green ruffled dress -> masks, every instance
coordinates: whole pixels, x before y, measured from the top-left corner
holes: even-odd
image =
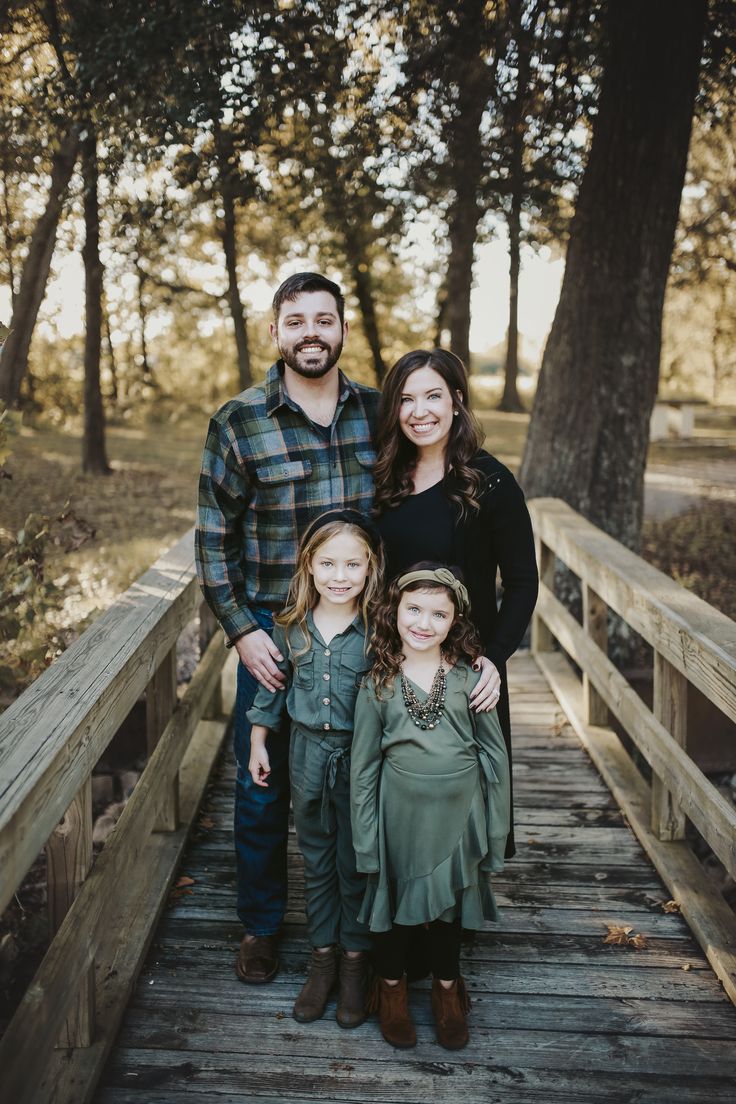
[[[351,816],[358,871],[371,875],[359,917],[373,932],[389,931],[393,923],[410,926],[438,919],[449,921],[459,917],[464,928],[475,929],[498,916],[489,875],[502,869],[510,820],[510,771],[505,743],[496,712],[473,714],[467,698],[478,676],[462,663],[447,672],[447,689],[444,713],[433,729],[419,729],[407,713],[398,678],[394,688],[384,689],[380,700],[369,677],[358,692],[351,757]],[[421,701],[428,696],[420,687],[412,684]]]

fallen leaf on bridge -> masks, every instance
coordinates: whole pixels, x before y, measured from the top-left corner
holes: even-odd
[[[199,826],[205,829],[210,829],[214,827],[214,821],[210,817],[206,816],[202,816],[199,821]]]
[[[679,913],[681,909],[680,903],[675,900],[669,900],[661,903],[662,910],[666,913]]]
[[[189,876],[183,875],[177,880],[175,888],[179,889],[180,887],[190,886],[195,884],[195,880]]]
[[[633,927],[613,924],[606,924],[608,931],[608,935],[603,938],[603,942],[606,944],[631,946],[638,950],[646,949],[648,945],[646,937],[640,933],[632,935]]]
[[[602,940],[606,944],[612,944],[627,945],[629,938],[629,933],[633,931],[633,927],[607,924],[609,934]]]

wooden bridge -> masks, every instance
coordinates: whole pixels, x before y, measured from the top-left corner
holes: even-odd
[[[543,584],[532,633],[532,648],[510,664],[519,855],[494,882],[503,917],[465,948],[463,968],[472,994],[471,1044],[452,1054],[435,1044],[425,983],[411,993],[419,1039],[416,1051],[398,1053],[384,1044],[373,1019],[354,1031],[340,1031],[331,1013],[314,1025],[297,1025],[289,1015],[307,956],[299,856],[292,847],[290,896],[280,976],[269,987],[244,987],[232,969],[241,931],[235,915],[231,819],[234,768],[225,735],[234,692],[234,668],[197,594],[189,533],[129,590],[0,719],[0,908],[4,908],[42,847],[46,846],[53,941],[0,1046],[3,1098],[18,1104],[138,1104],[235,1104],[242,1101],[446,1102],[733,1102],[736,1091],[736,918],[695,857],[691,845],[699,835],[734,877],[736,873],[736,812],[694,764],[699,732],[686,730],[688,688],[694,687],[736,722],[736,625],[624,549],[557,500],[532,503]],[[150,759],[115,830],[92,866],[90,772],[140,695],[145,694]],[[651,712],[606,656],[608,609],[632,626],[654,649],[654,700]],[[204,654],[185,693],[176,700],[176,639],[199,612]],[[583,589],[581,622],[554,595],[555,562],[569,566]]]

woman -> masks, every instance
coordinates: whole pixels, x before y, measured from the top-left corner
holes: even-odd
[[[416,350],[401,357],[389,372],[384,385],[379,412],[378,458],[375,471],[377,524],[385,543],[388,580],[404,572],[412,564],[426,559],[462,567],[471,603],[471,618],[479,634],[485,654],[497,670],[496,705],[510,760],[510,717],[505,665],[522,640],[536,601],[538,578],[531,523],[522,492],[509,469],[480,447],[484,435],[470,411],[466,373],[462,361],[451,352]],[[496,576],[499,569],[503,591],[500,606],[496,600]],[[514,856],[513,825],[506,846],[506,857]]]

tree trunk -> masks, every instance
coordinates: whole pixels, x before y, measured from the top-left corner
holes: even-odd
[[[514,189],[512,197],[512,209],[508,219],[510,288],[509,301],[509,316],[504,374],[504,389],[498,409],[507,412],[523,412],[524,408],[518,393],[518,299],[520,264],[520,246],[521,226],[520,222],[521,202],[521,193]]]
[[[437,303],[435,324],[434,347],[438,348],[442,347],[444,335],[447,328],[448,297],[446,284],[444,282],[437,295]]]
[[[83,451],[83,471],[94,474],[109,474],[111,470],[107,461],[105,445],[105,422],[100,383],[103,279],[102,266],[99,253],[99,229],[97,141],[92,125],[88,124],[81,148],[81,157],[84,191],[85,242],[82,253],[85,275],[84,422]]]
[[[383,360],[375,302],[369,268],[363,259],[365,253],[347,229],[345,235],[347,256],[350,260],[354,288],[361,312],[364,331],[371,353],[377,384],[380,388],[386,373],[386,366]]]
[[[638,549],[643,509],[643,485],[650,415],[658,386],[662,307],[684,177],[704,29],[706,0],[621,0],[609,6],[607,60],[588,164],[583,178],[572,228],[561,296],[545,352],[520,476],[528,496],[559,496],[630,548]]]
[[[525,187],[524,166],[524,154],[525,104],[528,97],[530,43],[522,25],[521,12],[522,4],[516,0],[508,8],[512,36],[516,43],[518,56],[516,93],[511,105],[512,134],[510,176],[511,180],[511,206],[507,224],[509,239],[509,264],[510,286],[506,359],[504,373],[504,390],[498,409],[507,412],[522,412],[524,408],[518,393],[518,314],[522,204]]]
[[[234,327],[237,355],[239,383],[242,389],[250,388],[252,381],[248,336],[245,313],[239,291],[237,271],[236,232],[236,218],[231,186],[226,183],[223,188],[222,202],[225,214],[221,224],[221,239],[224,249],[228,282],[228,300]]]
[[[475,183],[466,179],[458,184],[456,196],[452,209],[450,225],[450,256],[448,266],[448,297],[447,314],[451,351],[457,355],[469,371],[469,333],[471,317],[470,304],[475,243],[480,212]]]
[[[118,389],[118,376],[116,359],[111,334],[109,309],[106,302],[104,312],[105,335],[109,364],[111,380],[111,385],[110,398],[114,404],[117,404],[119,398]]]
[[[489,73],[482,52],[485,0],[465,0],[457,8],[457,17],[462,36],[458,49],[457,80],[458,84],[457,117],[453,125],[450,159],[454,175],[453,187],[454,197],[449,216],[450,254],[447,275],[447,323],[450,333],[450,349],[469,367],[470,302],[475,241],[481,213],[479,195],[483,169],[483,156],[480,127],[487,100]]]
[[[44,295],[54,249],[58,224],[66,191],[76,162],[80,144],[79,128],[74,126],[63,137],[59,148],[52,158],[50,187],[44,212],[36,223],[25,262],[11,320],[11,331],[5,344],[0,362],[0,399],[10,406],[18,406],[22,381],[26,371],[31,340],[39,309]]]
[[[8,182],[9,174],[7,162],[8,151],[6,147],[3,151],[3,164],[0,170],[2,177],[2,227],[8,278],[8,283],[11,299],[11,315],[14,311],[16,303],[16,279],[14,259],[14,250],[15,244],[13,230],[13,221],[8,194]]]
[[[154,385],[148,354],[148,350],[146,334],[147,316],[144,294],[145,274],[140,263],[140,251],[134,259],[137,279],[137,287],[138,309],[140,329],[141,373],[142,381],[148,386]]]

